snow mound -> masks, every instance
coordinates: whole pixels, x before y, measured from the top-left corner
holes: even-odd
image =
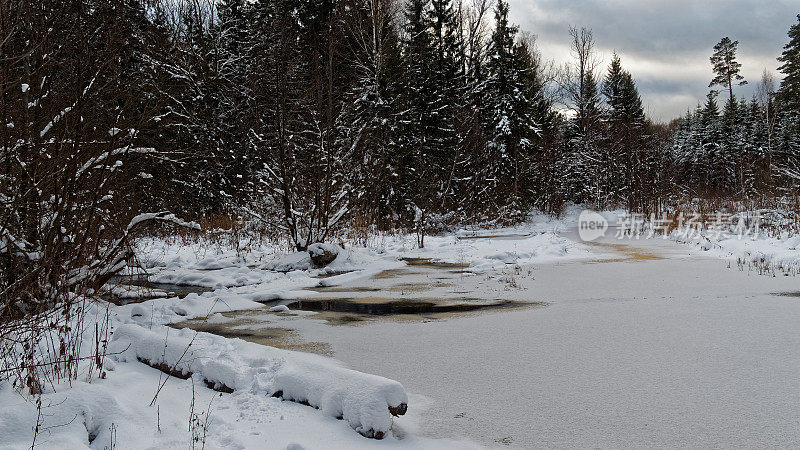
[[[795,274],[800,273],[800,252],[797,248],[800,243],[800,236],[790,237],[754,237],[720,236],[705,231],[689,236],[685,236],[676,231],[669,236],[677,242],[687,244],[716,255],[721,258],[737,260],[742,267],[752,265],[765,274],[781,273],[788,274]]]
[[[187,329],[165,336],[131,323],[115,329],[109,351],[117,361],[124,362],[137,360],[180,377],[196,376],[212,388],[226,392],[239,391],[274,396],[310,405],[321,410],[324,415],[345,420],[355,430],[367,437],[382,438],[388,433],[392,423],[392,414],[405,414],[407,396],[403,386],[398,382],[378,376],[366,374],[342,367],[335,361],[327,358],[261,346],[236,339],[228,339],[205,333],[197,333]]]
[[[283,255],[279,255],[267,262],[262,267],[262,269],[279,272],[287,272],[299,270],[308,270],[312,268],[311,258],[308,252],[294,252]]]
[[[319,256],[325,253],[337,254],[337,256],[340,251],[340,247],[338,245],[323,243],[315,243],[308,246],[308,251],[311,256]]]

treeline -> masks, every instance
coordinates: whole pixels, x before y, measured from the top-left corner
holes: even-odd
[[[717,46],[712,60],[717,76],[713,83],[727,88],[729,100],[720,115],[713,93],[706,105],[672,126],[654,124],[646,117],[634,79],[616,54],[608,67],[600,67],[591,30],[571,28],[572,61],[565,67],[554,67],[537,52],[534,38],[509,22],[506,1],[470,0],[45,0],[34,2],[0,0],[0,255],[4,299],[54,297],[43,290],[95,289],[131,255],[123,250],[126,237],[147,221],[130,222],[140,213],[169,211],[190,220],[219,216],[241,217],[269,226],[299,247],[328,238],[336,227],[404,228],[423,233],[446,225],[467,222],[502,223],[520,219],[533,207],[557,213],[568,200],[601,207],[618,206],[645,213],[656,212],[680,195],[756,196],[794,194],[798,180],[798,118],[800,114],[800,24],[793,27],[781,61],[785,77],[778,90],[765,81],[755,102],[744,102],[733,95],[739,68],[735,60],[736,43],[726,39]],[[166,213],[145,217],[177,222]]]
[[[324,239],[329,229],[347,219],[384,228],[403,227],[423,228],[443,221],[515,217],[535,204],[553,208],[546,186],[556,169],[540,170],[560,145],[560,118],[554,113],[544,64],[530,39],[524,39],[508,21],[508,5],[501,1],[492,10],[489,1],[416,0],[262,1],[225,0],[216,5],[194,2],[156,4],[148,13],[153,26],[167,38],[158,54],[148,58],[165,79],[154,81],[153,95],[165,99],[158,114],[161,119],[153,145],[170,148],[189,158],[175,173],[171,164],[151,171],[160,187],[145,192],[172,193],[168,198],[152,198],[157,202],[179,197],[180,203],[169,207],[194,212],[221,211],[234,206],[252,217],[272,219],[298,244]]]
[[[646,119],[634,81],[616,57],[606,75],[599,74],[591,31],[571,29],[576,63],[565,69],[551,67],[536,50],[534,39],[508,22],[508,4],[502,1],[409,0],[261,1],[225,0],[216,4],[191,1],[141,5],[147,24],[141,61],[151,75],[140,87],[158,105],[150,132],[141,136],[150,145],[176,155],[150,168],[146,202],[191,214],[231,210],[274,223],[299,244],[325,239],[330,228],[347,220],[388,228],[401,227],[422,230],[460,221],[514,221],[534,207],[557,212],[565,200],[651,210],[669,186],[665,158],[667,134]]]
[[[741,65],[736,60],[737,42],[724,37],[715,47],[711,60],[716,75],[709,87],[719,86],[724,89],[724,105],[720,108],[718,98],[720,90],[710,91],[705,102],[678,121],[674,139],[674,155],[676,163],[675,181],[686,188],[687,193],[697,197],[710,196],[725,198],[749,199],[761,197],[786,196],[797,197],[800,184],[800,14],[797,23],[789,31],[790,40],[779,59],[782,64],[779,68],[785,76],[778,90],[771,72],[765,70],[752,98],[737,97],[734,92],[734,86],[748,83],[740,74]]]
[[[130,240],[154,221],[193,227],[183,219],[226,225],[243,218],[287,237],[298,249],[329,238],[337,229],[415,229],[421,246],[426,232],[463,222],[506,223],[521,219],[533,207],[557,213],[568,200],[598,207],[619,206],[647,214],[686,194],[731,196],[796,195],[800,173],[800,24],[794,26],[781,60],[784,79],[775,93],[767,81],[755,103],[738,100],[732,95],[738,72],[733,41],[722,41],[712,61],[730,100],[720,115],[714,98],[677,125],[657,125],[647,119],[635,82],[618,57],[601,69],[590,30],[571,28],[572,63],[556,68],[537,53],[535,39],[508,22],[509,7],[501,0],[375,0],[0,0],[0,324],[0,377],[14,377],[33,393],[42,391],[37,367],[54,366],[54,377],[77,378],[77,343],[84,299],[98,294],[105,283],[134,259]]]

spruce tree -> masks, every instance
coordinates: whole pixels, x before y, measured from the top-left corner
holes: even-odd
[[[644,146],[645,130],[646,121],[641,99],[631,74],[622,68],[621,61],[618,55],[614,54],[602,89],[608,106],[607,116],[608,128],[606,138],[604,156],[609,159],[606,163],[607,170],[604,174],[605,188],[613,201],[624,200],[629,210],[637,208],[640,202],[635,198],[637,191],[641,189],[643,162],[641,151]]]
[[[406,80],[403,85],[402,112],[400,116],[401,136],[401,153],[397,156],[400,160],[399,195],[405,206],[402,219],[405,224],[413,224],[420,233],[420,237],[424,236],[424,224],[431,211],[437,205],[438,193],[435,175],[438,171],[438,150],[437,140],[441,134],[431,100],[437,97],[438,89],[434,73],[434,63],[436,56],[432,41],[430,15],[430,0],[410,0],[407,4],[404,13],[406,23],[403,62]]]
[[[784,47],[782,54],[777,60],[783,64],[778,69],[784,74],[784,78],[781,84],[779,92],[779,98],[784,109],[796,117],[798,128],[800,131],[800,13],[797,17],[798,23],[792,25],[788,33],[790,40]]]
[[[576,202],[593,202],[599,205],[605,201],[601,179],[604,172],[603,161],[608,160],[600,155],[602,148],[603,124],[598,81],[595,72],[595,56],[592,30],[571,28],[572,48],[575,59],[573,66],[569,67],[568,81],[565,85],[567,95],[575,114],[567,124],[564,135],[567,153],[565,157],[567,172],[566,181],[569,198]]]
[[[462,102],[463,88],[463,78],[459,60],[460,52],[457,36],[458,32],[457,19],[452,0],[431,0],[428,18],[431,36],[431,45],[434,57],[430,74],[434,88],[433,97],[429,98],[432,136],[433,163],[439,172],[437,192],[441,193],[437,203],[443,207],[452,193],[452,187],[446,174],[452,172],[458,141],[456,118],[456,106]]]
[[[571,122],[569,143],[573,149],[571,165],[574,199],[579,202],[592,201],[598,204],[603,201],[603,196],[601,182],[603,167],[598,163],[603,158],[598,158],[598,154],[601,150],[602,130],[602,111],[600,105],[600,95],[597,81],[593,71],[588,71],[582,76],[576,115]]]
[[[527,48],[516,43],[517,27],[509,24],[508,16],[509,8],[508,3],[499,0],[495,9],[495,27],[489,46],[488,78],[485,84],[487,146],[490,164],[488,178],[493,180],[498,189],[497,194],[506,196],[513,209],[518,208],[523,188],[521,184],[523,180],[522,172],[530,165],[528,163],[540,130],[534,116],[534,102],[526,94],[533,96],[537,95],[533,78],[535,69],[532,65],[532,58]]]
[[[720,121],[720,113],[718,105],[716,101],[716,92],[712,91],[707,96],[707,100],[700,114],[700,148],[701,152],[699,161],[699,168],[703,177],[702,187],[707,191],[717,191],[722,187],[723,181],[724,166],[721,153],[722,143],[722,133]]]
[[[246,16],[246,4],[244,0],[224,0],[218,4],[217,22],[212,25],[211,32],[214,37],[217,50],[220,82],[219,102],[218,109],[220,136],[224,157],[224,167],[228,192],[236,202],[242,202],[251,191],[253,185],[250,175],[256,169],[254,156],[247,144],[247,128],[242,125],[246,122],[252,96],[246,82],[247,65],[244,56],[248,40],[248,32]]]
[[[740,135],[742,130],[743,120],[739,111],[739,104],[736,100],[728,99],[725,103],[720,120],[720,128],[721,132],[719,146],[719,158],[716,169],[720,171],[722,177],[721,182],[721,188],[727,193],[734,192],[739,186],[740,177],[736,175],[737,169],[742,158],[743,147],[741,146]]]
[[[399,195],[399,178],[402,168],[397,157],[400,153],[399,128],[401,83],[403,75],[400,53],[399,35],[390,0],[375,0],[367,3],[354,1],[347,24],[356,71],[353,85],[346,94],[337,126],[341,131],[338,144],[353,160],[360,159],[351,169],[351,182],[362,190],[353,199],[357,207],[376,217],[379,227],[393,227],[398,212],[405,206]]]

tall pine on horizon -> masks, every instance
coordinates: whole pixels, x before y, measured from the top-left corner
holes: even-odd
[[[740,73],[741,69],[741,65],[736,59],[736,54],[739,41],[733,41],[728,37],[723,37],[721,41],[714,46],[714,52],[710,59],[715,76],[708,87],[713,87],[719,85],[729,90],[729,100],[734,103],[733,84],[744,85],[748,83]]]

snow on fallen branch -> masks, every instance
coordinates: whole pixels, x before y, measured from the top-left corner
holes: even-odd
[[[323,414],[347,421],[354,430],[367,437],[381,439],[389,432],[392,422],[392,415],[403,415],[407,408],[407,396],[401,384],[395,381],[341,367],[335,362],[326,358],[287,351],[184,329],[166,339],[163,335],[134,324],[127,324],[115,329],[109,351],[119,361],[139,361],[180,378],[196,377],[210,387],[223,392],[246,391],[252,393],[274,396],[312,406],[321,410]]]
[[[92,264],[83,267],[73,273],[69,280],[69,285],[75,285],[92,278],[95,290],[103,285],[115,274],[124,268],[128,260],[134,255],[124,250],[125,246],[132,233],[141,226],[149,222],[156,221],[170,223],[182,227],[199,230],[201,226],[195,222],[184,221],[168,211],[140,214],[132,218],[120,237],[107,246],[101,259],[95,260]]]
[[[179,219],[176,215],[166,211],[154,213],[146,213],[140,214],[131,219],[127,228],[127,232],[131,231],[135,227],[146,222],[155,220],[174,224],[182,227],[200,230],[200,225],[195,222],[186,221]]]

